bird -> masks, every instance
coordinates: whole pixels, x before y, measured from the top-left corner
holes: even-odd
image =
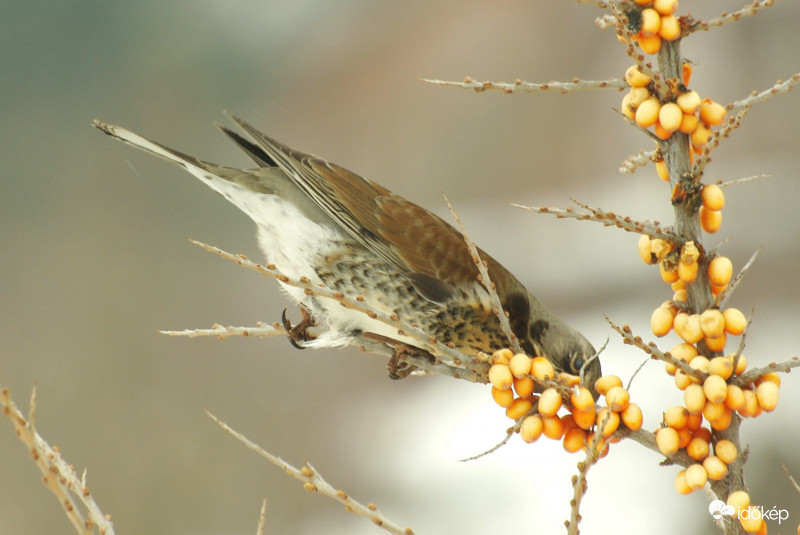
[[[331,162],[280,143],[238,117],[228,114],[241,132],[216,124],[256,165],[244,170],[203,161],[117,126],[95,119],[94,126],[112,137],[183,167],[250,217],[256,224],[258,245],[269,264],[288,277],[307,280],[346,296],[363,298],[370,307],[419,327],[426,335],[468,356],[491,353],[510,346],[462,233],[440,217],[379,185]],[[555,316],[508,270],[483,250],[478,249],[519,345],[528,355],[546,357],[557,371],[581,376],[591,390],[602,369],[592,345],[582,334]],[[294,327],[283,317],[293,345],[302,348],[342,347],[351,344],[358,336],[370,336],[397,349],[395,356],[409,350],[431,356],[418,340],[373,317],[342,306],[334,299],[313,295],[301,288],[281,283],[286,293],[300,307],[304,320]],[[397,379],[411,372],[394,358],[390,360],[390,376]],[[308,325],[318,326],[313,336],[309,334]]]

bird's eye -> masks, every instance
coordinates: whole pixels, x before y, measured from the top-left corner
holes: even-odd
[[[573,355],[570,364],[573,373],[578,374],[584,365],[585,361],[582,354],[578,353]]]

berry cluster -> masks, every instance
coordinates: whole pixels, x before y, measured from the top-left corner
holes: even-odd
[[[674,14],[678,6],[678,0],[635,0],[636,5],[645,7],[639,13],[638,30],[633,37],[639,44],[643,51],[649,54],[657,54],[662,46],[662,40],[673,41],[679,38],[681,34],[680,21]]]
[[[606,406],[598,408],[591,392],[586,388],[579,386],[579,378],[568,374],[556,375],[551,363],[544,357],[530,357],[524,354],[515,354],[506,348],[492,354],[489,378],[492,385],[492,396],[498,404],[506,409],[506,415],[515,421],[523,418],[519,431],[521,438],[528,443],[536,442],[542,435],[554,440],[561,440],[565,450],[572,453],[593,447],[598,454],[605,455],[608,450],[608,444],[615,441],[612,437],[621,423],[633,431],[642,427],[642,413],[637,404],[631,403],[629,394],[617,376],[602,376],[594,385],[597,392],[605,397]],[[595,425],[601,428],[601,439],[595,444]],[[539,395],[535,388],[537,384],[550,384]],[[558,414],[562,408],[566,409],[563,415]]]

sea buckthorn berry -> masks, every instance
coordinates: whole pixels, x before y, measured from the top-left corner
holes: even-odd
[[[705,342],[708,349],[713,352],[722,352],[726,346],[727,340],[726,334],[724,333],[719,337],[706,337]]]
[[[631,120],[635,120],[635,111],[636,107],[632,105],[631,101],[632,101],[631,93],[629,92],[624,95],[621,102],[620,110],[622,114],[626,117]]]
[[[562,421],[559,417],[551,416],[543,418],[543,431],[546,437],[555,440],[560,440],[564,434],[564,425]]]
[[[746,510],[741,512],[738,516],[740,523],[745,531],[749,533],[757,533],[759,530],[763,521],[760,511],[754,506],[748,506]]]
[[[661,105],[656,97],[651,96],[641,103],[636,109],[635,116],[635,120],[638,125],[644,128],[648,128],[656,123]]]
[[[645,264],[651,264],[656,260],[651,252],[650,241],[650,236],[644,235],[639,238],[638,244],[638,251],[642,260]]]
[[[705,207],[701,206],[699,212],[700,224],[704,231],[708,233],[715,233],[719,230],[722,220],[722,216],[720,211],[713,211],[705,209]]]
[[[661,18],[661,23],[658,34],[663,40],[669,41],[673,41],[680,37],[681,31],[680,23],[677,17],[673,15],[666,15]]]
[[[704,99],[700,106],[700,119],[706,124],[714,126],[722,124],[726,114],[725,108],[720,104],[709,99]]]
[[[733,371],[732,361],[722,356],[710,359],[708,367],[708,373],[718,376],[726,380],[732,375]]]
[[[697,314],[691,314],[686,317],[685,321],[681,326],[680,331],[677,327],[678,323],[675,324],[675,331],[686,343],[693,344],[699,342],[703,337],[703,333],[700,322],[700,316]],[[676,318],[682,314],[678,313]]]
[[[565,450],[570,453],[575,453],[584,449],[586,445],[586,434],[581,428],[573,428],[564,434],[563,441],[562,443]]]
[[[750,499],[749,495],[746,491],[740,490],[731,493],[727,498],[726,503],[734,507],[737,513],[740,510],[747,508],[750,504]]]
[[[672,130],[666,130],[660,122],[656,122],[653,127],[653,132],[658,138],[662,140],[666,140],[670,138],[673,132]]]
[[[770,381],[764,381],[756,387],[755,394],[759,407],[765,411],[770,412],[776,408],[778,401],[779,393],[779,389],[778,385]]]
[[[665,267],[664,262],[659,262],[659,271],[663,281],[667,283],[673,283],[678,281],[679,277],[677,269],[672,271],[668,271]]]
[[[726,439],[722,439],[715,443],[714,448],[715,455],[727,464],[733,463],[737,459],[738,455],[736,446],[730,441]]]
[[[686,481],[688,486],[694,490],[700,489],[707,483],[708,475],[704,467],[700,464],[693,464],[686,468]]]
[[[611,388],[616,387],[621,387],[622,383],[621,379],[615,375],[605,375],[596,380],[594,386],[596,391],[601,395],[605,395]]]
[[[711,284],[720,286],[727,285],[730,281],[733,271],[733,266],[731,261],[729,258],[722,256],[717,256],[710,261],[708,267],[708,274]]]
[[[687,423],[687,428],[692,430],[693,436],[703,436],[697,433],[702,433],[702,428],[701,426],[703,422],[702,415],[701,413],[695,414],[690,414]],[[710,431],[707,438],[710,440]]]
[[[597,412],[596,422],[598,426],[602,426],[602,435],[607,438],[614,434],[619,427],[620,419],[619,413],[612,410],[608,407],[603,407]]]
[[[640,407],[634,403],[629,403],[627,407],[621,412],[621,419],[625,426],[634,431],[641,428],[643,420],[643,416]]]
[[[725,404],[730,410],[734,410],[738,411],[745,406],[745,398],[744,394],[742,390],[739,386],[729,384],[727,388],[728,392],[726,397]]]
[[[693,459],[701,462],[708,457],[710,450],[709,443],[701,437],[693,437],[686,447],[687,454]]]
[[[678,4],[678,0],[653,0],[653,7],[659,14],[664,15],[669,15],[673,13],[677,10]]]
[[[683,112],[681,123],[679,127],[679,131],[686,134],[689,134],[694,131],[697,127],[699,120],[697,116],[693,113],[687,113]]]
[[[727,465],[720,459],[716,456],[711,455],[705,458],[702,463],[704,468],[706,471],[709,479],[716,481],[723,479],[727,475],[728,469]]]
[[[688,445],[692,438],[692,432],[687,428],[684,428],[677,430],[679,439],[678,449],[682,449]]]
[[[495,364],[490,367],[488,374],[489,380],[494,387],[500,390],[505,390],[510,389],[513,383],[513,376],[508,366],[504,364]]]
[[[703,408],[702,412],[705,419],[711,423],[723,417],[723,414],[727,408],[724,405],[724,403],[712,402],[708,399]]]
[[[535,386],[534,380],[527,376],[517,379],[516,377],[513,382],[513,389],[519,397],[524,398],[530,398],[534,392]]]
[[[707,143],[709,138],[712,134],[711,130],[707,127],[701,122],[694,131],[690,134],[690,138],[691,144],[697,147],[704,147]]]
[[[705,373],[708,372],[709,362],[710,362],[708,358],[702,355],[698,355],[689,361],[689,366],[696,370],[700,371]]]
[[[562,406],[562,400],[561,396],[555,388],[547,388],[541,395],[539,400],[538,409],[543,416],[554,416]]]
[[[551,380],[556,376],[552,364],[544,357],[534,357],[531,362],[531,374],[535,379],[544,380],[548,379]]]
[[[520,418],[529,412],[533,405],[532,401],[528,399],[516,398],[508,408],[506,408],[506,416],[512,420],[516,420]]]
[[[532,443],[539,439],[543,430],[543,423],[541,418],[537,415],[530,415],[525,418],[522,423],[520,429],[520,435],[523,441],[527,443]]]
[[[688,494],[695,490],[688,486],[685,475],[686,471],[684,468],[677,473],[675,480],[675,489],[681,494]]]
[[[682,262],[678,263],[677,273],[680,280],[685,283],[690,283],[696,280],[698,269],[698,264],[696,261],[689,264]]]
[[[692,73],[693,69],[691,63],[685,60],[682,64],[682,72],[681,74],[682,78],[682,82],[684,86],[689,86]]]
[[[737,375],[741,375],[745,370],[747,366],[747,360],[745,354],[739,354],[739,357],[735,364],[735,368],[734,373]],[[735,355],[736,354],[731,354],[726,356],[726,358],[730,359],[733,364]]]
[[[620,412],[626,408],[630,401],[630,396],[628,391],[621,386],[615,386],[610,389],[605,396],[607,406],[616,412]]]
[[[689,362],[698,355],[697,348],[690,344],[686,343],[682,343],[673,347],[669,352],[675,359],[681,360],[685,362]]]
[[[651,97],[649,92],[646,87],[633,87],[629,90],[628,95],[630,95],[630,100],[629,102],[634,111],[646,100]]]
[[[689,415],[688,410],[682,406],[673,406],[664,411],[664,423],[668,426],[676,429],[680,429],[686,427]]]
[[[676,103],[685,114],[694,114],[697,110],[701,103],[701,99],[699,94],[693,90],[681,94],[676,99]]]
[[[688,302],[688,295],[687,290],[684,288],[674,292],[672,300],[674,302],[681,302],[685,303]]]
[[[754,417],[759,414],[760,408],[754,391],[747,389],[743,389],[743,393],[745,400],[745,406],[737,411],[742,417]]]
[[[721,431],[726,429],[730,426],[732,418],[732,414],[731,410],[727,408],[724,404],[720,404],[723,411],[714,420],[709,422],[712,428],[717,431]]]
[[[633,87],[644,87],[648,85],[652,80],[649,76],[641,71],[637,65],[632,65],[626,70],[625,75],[625,79],[628,84]]]
[[[723,314],[717,309],[707,309],[701,313],[700,318],[701,329],[706,337],[715,338],[722,336],[725,331],[725,322]]]
[[[651,329],[654,335],[660,337],[666,335],[672,327],[673,321],[673,315],[669,308],[664,307],[660,307],[655,309],[651,316]]]
[[[747,320],[743,313],[739,309],[733,308],[729,308],[723,311],[723,315],[725,318],[725,330],[730,334],[735,336],[743,333],[747,324]]]
[[[641,21],[640,34],[644,36],[651,36],[657,33],[660,27],[661,22],[661,18],[658,12],[652,8],[646,8],[641,11]]]
[[[710,185],[705,185],[701,191],[701,198],[703,206],[710,210],[721,210],[724,206],[725,202],[724,198],[724,194],[721,188],[715,184],[708,184]]]
[[[684,403],[690,414],[694,414],[701,413],[707,401],[704,392],[703,387],[698,384],[694,384],[689,386],[688,386],[684,392]]]
[[[560,417],[561,422],[565,433],[571,429],[578,427],[574,420],[572,413],[568,413]]]
[[[509,363],[509,368],[515,378],[521,378],[527,376],[531,370],[531,358],[522,353],[520,353],[513,356]]]
[[[634,0],[637,5],[643,6],[647,6],[651,4],[653,0]]]
[[[778,374],[774,372],[770,372],[763,375],[758,378],[758,383],[765,381],[769,381],[774,383],[778,386],[782,385],[781,384],[781,380]]]
[[[559,372],[557,375],[556,380],[561,384],[565,385],[569,387],[578,386],[580,385],[580,377],[570,374],[563,372]]]
[[[717,296],[724,291],[727,287],[727,285],[721,286],[713,285],[712,283],[711,288],[712,295],[716,297]]]
[[[675,379],[674,380],[675,386],[680,390],[685,390],[689,386],[695,382],[694,378],[686,374],[681,370],[676,370],[674,374]]]
[[[576,424],[579,428],[583,430],[587,430],[591,428],[595,421],[596,414],[595,405],[591,405],[586,409],[573,411],[573,418]]]
[[[671,242],[659,238],[655,238],[651,240],[651,252],[656,256],[657,260],[661,261],[673,250],[674,246]]]
[[[669,175],[668,168],[666,163],[662,158],[655,163],[655,165],[658,177],[664,181],[669,181]]]
[[[606,456],[608,454],[610,447],[607,437],[596,438],[595,433],[588,433],[586,439],[586,450],[592,452],[601,458]]]
[[[514,392],[510,389],[499,389],[492,386],[491,390],[492,396],[495,402],[500,406],[504,408],[510,407],[514,399]]]
[[[674,429],[670,427],[665,427],[658,430],[656,434],[656,443],[658,448],[661,453],[667,456],[671,455],[677,452],[679,448],[679,441],[678,432]]]
[[[660,107],[659,114],[659,122],[663,128],[671,132],[675,131],[679,128],[682,118],[683,113],[676,103],[672,102],[669,102]]]
[[[507,364],[514,355],[512,351],[508,348],[504,348],[493,353],[491,362],[494,364]]]

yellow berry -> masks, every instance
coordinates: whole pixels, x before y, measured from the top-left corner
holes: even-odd
[[[665,268],[664,262],[659,262],[659,271],[663,281],[667,283],[673,283],[679,281],[679,276],[677,270],[669,271]]]
[[[532,443],[539,439],[543,430],[543,423],[541,418],[537,415],[530,415],[525,418],[522,423],[520,429],[520,435],[523,441],[527,443]]]
[[[562,406],[562,400],[561,396],[555,388],[547,388],[541,395],[539,400],[538,409],[543,416],[554,416]]]
[[[745,398],[744,394],[742,390],[739,386],[729,384],[727,388],[728,392],[726,397],[725,404],[730,410],[735,410],[737,411],[745,407]]]
[[[676,103],[685,114],[694,114],[697,110],[701,103],[701,99],[697,91],[692,90],[681,94],[676,99]]]
[[[686,134],[689,134],[694,131],[697,127],[699,120],[697,116],[693,113],[687,113],[683,112],[681,123],[679,127],[679,131]]]
[[[734,372],[736,375],[740,375],[746,370],[747,364],[747,360],[745,354],[740,354],[737,362],[735,368]],[[735,354],[731,354],[726,356],[726,358],[730,359],[733,364],[734,360]]]
[[[630,396],[628,391],[621,386],[615,386],[609,390],[605,396],[607,406],[616,412],[620,412],[626,408],[630,401]]]
[[[779,389],[778,385],[770,381],[764,381],[756,387],[755,394],[759,407],[765,411],[770,412],[776,408],[778,401],[779,393]]]
[[[598,426],[602,426],[602,435],[605,437],[609,437],[615,433],[619,426],[620,420],[620,414],[612,410],[608,407],[603,407],[597,412],[596,422]]]
[[[684,325],[683,323],[680,329],[678,329],[678,322],[675,323],[675,332],[686,342],[692,344],[699,342],[703,337],[703,333],[700,322],[700,316],[697,314],[691,314],[686,317]],[[676,318],[681,315],[680,312],[676,317]]]
[[[665,307],[660,307],[655,309],[651,316],[651,329],[654,335],[661,337],[669,333],[673,323],[673,315],[670,309]]]
[[[644,128],[647,128],[655,124],[658,119],[659,110],[661,106],[657,98],[651,96],[641,103],[637,108],[635,114],[635,120],[638,125]]]
[[[730,334],[735,336],[743,333],[747,325],[747,320],[743,313],[739,309],[733,308],[729,308],[723,311],[723,315],[725,319],[725,330]]]
[[[686,470],[686,482],[688,486],[694,490],[700,489],[707,483],[708,475],[702,464],[692,464]]]
[[[714,420],[709,422],[712,428],[717,431],[722,431],[726,429],[730,426],[732,418],[732,414],[731,410],[727,408],[724,404],[721,404],[722,410],[719,414]]]
[[[675,386],[680,390],[684,390],[696,381],[691,377],[686,374],[681,370],[676,370],[674,374],[675,379],[674,380]]]
[[[690,362],[694,357],[698,355],[697,348],[691,344],[685,343],[681,343],[672,348],[669,352],[673,357],[679,360],[686,362]]]
[[[605,395],[611,388],[616,387],[621,387],[622,383],[621,379],[615,375],[605,375],[596,380],[594,386],[596,391],[601,395]]]
[[[676,476],[675,481],[675,489],[681,494],[688,494],[695,490],[688,486],[685,475],[686,470],[680,470]]]
[[[741,416],[746,417],[754,417],[760,413],[761,409],[759,405],[754,391],[748,389],[744,389],[743,393],[745,400],[745,404],[743,408],[737,411]]]
[[[512,374],[516,378],[521,378],[527,376],[531,370],[531,358],[522,353],[520,353],[513,356],[509,363],[509,368]]]
[[[706,337],[705,342],[708,349],[713,352],[722,352],[726,346],[727,340],[727,335],[723,332],[721,336],[717,337]]]
[[[541,380],[551,380],[556,376],[551,362],[544,357],[534,357],[531,362],[531,375],[535,378]]]
[[[745,531],[749,533],[757,533],[761,527],[763,520],[759,510],[754,506],[749,506],[740,512],[738,516],[740,523]]]
[[[672,134],[673,130],[667,130],[660,122],[656,122],[653,127],[653,132],[658,138],[662,140],[666,140],[670,138]]]
[[[514,395],[512,389],[499,389],[492,386],[491,390],[492,396],[495,402],[500,406],[506,408],[510,407],[514,399]]]
[[[707,400],[712,403],[716,404],[720,404],[724,402],[727,396],[727,384],[724,378],[717,375],[709,375],[705,380],[703,384],[703,391]]]
[[[661,261],[673,250],[674,246],[671,242],[659,238],[655,238],[651,240],[651,252],[656,256],[657,260]]]
[[[701,462],[708,457],[710,450],[709,443],[701,437],[693,437],[686,447],[687,454],[693,459]]]
[[[683,282],[688,284],[696,280],[698,269],[698,262],[693,262],[689,264],[683,262],[679,262],[678,265],[677,272],[679,279]]]
[[[661,180],[665,181],[669,181],[669,175],[668,168],[666,163],[663,159],[659,159],[655,165],[657,174]]]
[[[680,37],[681,31],[680,23],[677,17],[673,15],[666,15],[661,18],[661,23],[658,34],[661,38],[667,41],[673,41]]]
[[[736,446],[730,441],[726,439],[723,439],[716,442],[714,448],[715,455],[727,464],[733,463],[737,459],[738,455]]]
[[[702,205],[699,210],[699,214],[701,226],[706,233],[714,233],[718,231],[721,225],[722,219],[721,211],[713,211],[705,209]]]
[[[532,401],[528,399],[516,398],[508,408],[506,408],[506,416],[512,420],[516,420],[523,416],[529,412],[533,405]]]
[[[678,0],[653,0],[653,7],[659,14],[664,15],[669,15],[673,13],[677,10],[678,4]]]
[[[674,429],[670,427],[665,427],[658,430],[656,434],[656,443],[658,448],[661,453],[667,456],[671,455],[677,452],[679,448],[679,441],[678,432]]]
[[[668,426],[676,429],[681,429],[687,426],[689,414],[686,408],[682,406],[673,406],[664,411],[664,423]]]
[[[703,206],[710,210],[721,210],[724,206],[725,202],[724,198],[724,194],[721,188],[715,184],[708,184],[710,185],[705,185],[701,191],[701,197]]]
[[[778,374],[774,372],[770,372],[763,375],[759,377],[757,384],[764,381],[769,381],[774,383],[778,386],[782,385],[781,384],[781,380]]]
[[[502,364],[495,364],[490,367],[488,374],[489,380],[493,386],[499,390],[505,390],[510,389],[513,383],[513,376],[508,365]]]
[[[640,407],[634,403],[629,403],[627,407],[620,414],[622,422],[630,429],[635,431],[641,428],[643,420],[643,416]]]
[[[689,413],[694,414],[701,413],[706,403],[706,399],[703,387],[698,384],[689,385],[684,392],[684,403]]]
[[[653,255],[650,248],[650,236],[644,235],[639,238],[638,244],[638,251],[643,262],[647,264],[652,264],[654,261]]]
[[[560,440],[564,434],[565,430],[563,421],[560,418],[553,416],[542,418],[544,427],[543,430],[545,436],[553,440]]]
[[[704,99],[700,106],[700,118],[705,124],[712,125],[720,125],[724,120],[726,113],[725,108],[720,104],[709,99]]]
[[[588,408],[581,410],[577,410],[573,411],[573,418],[577,427],[583,430],[589,430],[595,422],[596,412],[594,405],[590,405]]]
[[[733,271],[733,266],[731,261],[729,258],[722,256],[718,256],[709,261],[708,272],[709,278],[711,283],[718,286],[723,286],[728,284],[731,278]]]
[[[513,352],[508,348],[504,348],[493,353],[491,362],[494,364],[507,364],[513,356]]]
[[[658,119],[663,128],[668,131],[672,132],[678,129],[682,119],[683,113],[676,103],[672,102],[669,102],[660,107]]]
[[[652,8],[646,8],[641,11],[641,20],[640,35],[647,36],[651,36],[657,33],[660,27],[661,22],[661,18],[658,12]]]
[[[741,510],[747,508],[750,504],[750,498],[747,492],[742,490],[731,492],[726,501],[727,504],[732,506],[735,508],[737,513]]]
[[[719,376],[726,381],[733,373],[733,368],[732,363],[729,359],[720,356],[710,359],[708,367],[708,373]]]
[[[625,73],[625,79],[627,83],[633,87],[645,87],[651,82],[651,78],[646,74],[641,71],[637,65],[633,65],[627,69]]]
[[[696,370],[706,373],[708,370],[709,364],[710,362],[708,358],[702,355],[698,355],[689,361],[689,366]]]
[[[706,470],[708,478],[715,481],[718,481],[722,479],[727,475],[728,469],[727,465],[720,459],[716,456],[712,455],[705,458],[702,463],[704,469]]]
[[[691,144],[698,147],[702,147],[706,145],[708,141],[708,139],[712,134],[711,130],[704,125],[703,123],[699,123],[694,131],[690,134],[690,138]]]
[[[707,309],[700,314],[700,324],[705,336],[711,338],[716,338],[722,336],[725,331],[725,322],[723,314],[717,309]]]
[[[582,450],[586,445],[586,434],[581,428],[572,428],[564,434],[563,442],[562,443],[564,448],[567,452],[574,453]]]
[[[573,389],[570,399],[573,407],[578,411],[585,410],[591,407],[594,408],[594,400],[589,390],[583,387],[577,389]]]
[[[534,380],[526,376],[521,378],[515,378],[513,382],[513,389],[516,393],[518,397],[525,398],[530,398],[533,394],[535,387]]]

